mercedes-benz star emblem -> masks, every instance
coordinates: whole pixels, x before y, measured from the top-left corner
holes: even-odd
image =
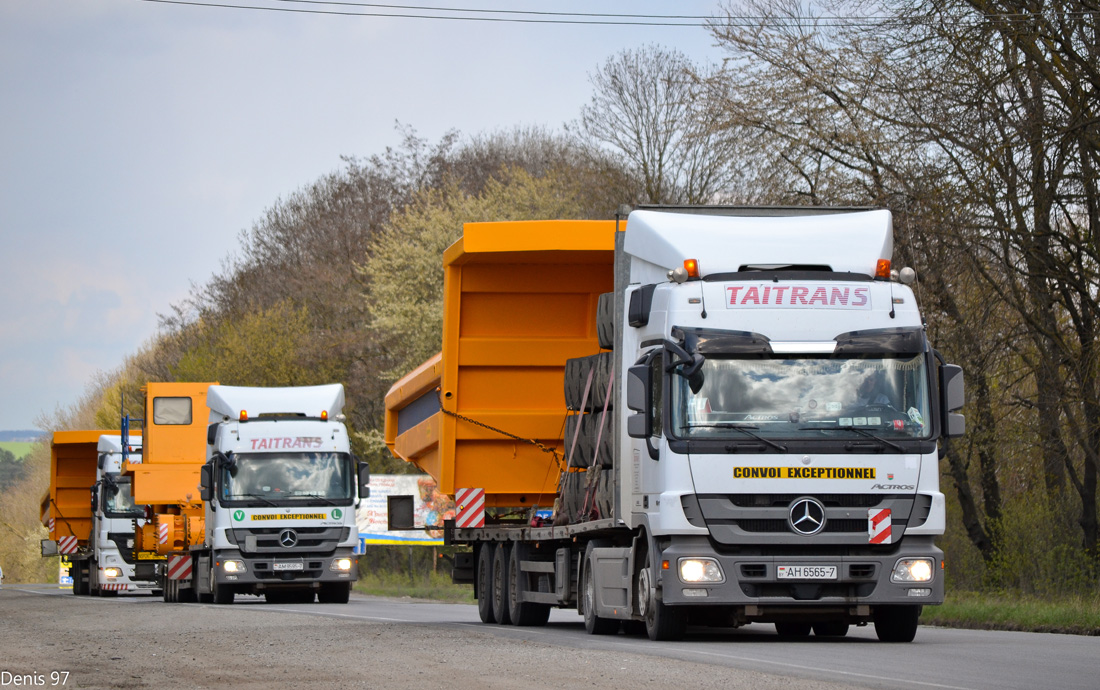
[[[803,535],[813,535],[822,530],[825,524],[825,511],[823,505],[816,499],[810,497],[798,498],[791,504],[789,512],[789,524],[792,530]]]
[[[298,541],[298,537],[295,531],[290,529],[286,529],[281,532],[279,536],[279,542],[283,547],[288,548],[294,547]]]

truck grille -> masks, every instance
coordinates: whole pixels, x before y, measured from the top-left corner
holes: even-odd
[[[867,510],[873,508],[890,508],[894,543],[900,540],[914,510],[914,496],[891,494],[811,494],[825,509],[825,526],[816,534],[807,536],[793,532],[788,520],[791,503],[808,494],[701,494],[696,496],[687,495],[682,498],[685,515],[691,524],[708,528],[712,537],[718,544],[741,545],[767,545],[866,546],[868,541]]]
[[[239,528],[226,531],[227,539],[241,549],[242,553],[272,555],[284,555],[291,554],[300,555],[304,552],[327,554],[332,553],[340,542],[346,540],[350,535],[350,527],[265,527],[263,528]],[[287,529],[293,529],[298,539],[293,547],[285,547],[279,542],[280,534]],[[252,548],[253,537],[255,542]]]

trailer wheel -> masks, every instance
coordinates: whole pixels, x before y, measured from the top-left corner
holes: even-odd
[[[496,623],[506,625],[510,623],[508,603],[509,594],[508,587],[507,567],[511,549],[509,543],[501,542],[493,550],[492,579],[492,602],[493,618]]]
[[[650,551],[647,555],[646,567],[638,573],[638,593],[639,611],[644,619],[648,637],[655,641],[674,641],[682,638],[686,630],[686,613],[682,607],[673,607],[665,605],[659,598],[654,577],[655,570],[653,556]]]
[[[489,544],[480,544],[478,552],[476,580],[478,613],[481,621],[486,624],[494,622],[492,606],[492,572],[493,546]]]
[[[177,582],[166,577],[162,591],[162,598],[165,603],[174,603],[178,600],[177,589]]]
[[[586,549],[584,566],[582,592],[581,593],[585,626],[587,633],[595,635],[612,635],[618,633],[620,624],[618,620],[611,619],[598,616],[596,610],[596,588],[594,570],[594,560],[591,554],[596,545],[590,541]]]
[[[918,605],[877,606],[873,613],[874,623],[876,634],[880,641],[887,642],[910,642],[915,638],[921,609]]]
[[[849,630],[849,623],[841,621],[841,622],[831,621],[833,622],[817,622],[812,624],[813,631],[815,636],[822,636],[841,637],[846,636]]]
[[[511,550],[511,554],[508,563],[508,609],[512,624],[518,626],[541,626],[546,625],[550,612],[550,605],[521,601],[522,592],[529,590],[530,579],[528,575],[521,570],[521,559],[527,555],[527,548],[521,544],[516,544]]]
[[[811,623],[802,621],[781,621],[775,623],[776,632],[779,636],[796,638],[809,637],[812,627]]]
[[[72,564],[71,568],[73,575],[73,584],[72,591],[75,596],[81,596],[86,594],[86,582],[82,565],[81,563],[77,562]]]

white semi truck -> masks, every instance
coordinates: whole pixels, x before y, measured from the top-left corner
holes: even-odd
[[[360,496],[367,496],[370,470],[352,455],[342,412],[344,401],[343,385],[282,388],[252,388],[211,385],[205,399],[210,411],[207,460],[200,473],[201,498],[204,503],[204,540],[191,548],[193,587],[200,601],[231,604],[236,593],[264,594],[269,601],[309,602],[346,603],[358,572],[356,510]]]
[[[74,595],[108,596],[159,589],[156,580],[136,577],[134,552],[135,524],[143,522],[144,511],[133,502],[130,478],[120,474],[123,458],[121,436],[93,430],[55,432],[51,442],[51,474],[50,489],[42,500],[43,523],[50,531],[50,538],[42,542],[42,556],[64,556],[69,561]],[[141,437],[131,437],[128,448],[131,458],[141,458]]]
[[[438,477],[441,490],[456,496],[458,515],[445,531],[448,542],[473,547],[456,561],[455,580],[473,582],[483,622],[542,625],[551,607],[576,607],[591,634],[641,629],[655,640],[680,638],[690,624],[726,625],[771,622],[782,636],[844,636],[851,625],[873,623],[881,641],[912,641],[922,607],[944,601],[943,557],[933,540],[945,530],[945,502],[939,486],[939,440],[964,433],[962,369],[945,363],[929,342],[907,270],[892,270],[892,215],[883,209],[638,207],[612,225],[577,221],[466,224],[463,239],[446,251],[443,352],[395,384],[387,398],[386,439],[394,453]]]

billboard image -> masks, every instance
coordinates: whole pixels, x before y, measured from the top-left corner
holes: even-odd
[[[443,520],[455,518],[455,506],[452,498],[438,491],[435,480],[427,475],[372,475],[370,481],[370,496],[362,500],[357,512],[357,521],[360,540],[366,545],[443,545],[442,530]],[[389,531],[387,509],[388,496],[410,495],[414,497],[414,519],[415,531]]]

